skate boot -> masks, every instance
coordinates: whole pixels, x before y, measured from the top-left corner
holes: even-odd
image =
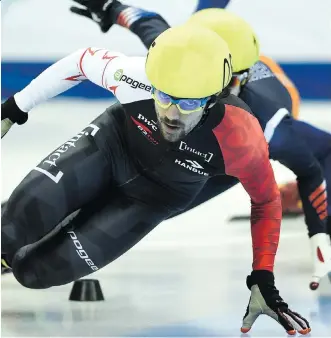
[[[87,0],[72,0],[77,3],[79,7],[74,6],[70,7],[70,11],[74,13],[91,19],[99,25],[102,32],[105,33],[116,23],[117,17],[120,12],[115,10],[120,6],[124,6],[124,8],[129,7],[122,5],[118,0],[93,0],[95,1]]]
[[[152,16],[158,16],[157,13],[147,11],[133,6],[129,6],[124,4],[117,0],[72,0],[77,3],[78,3],[79,7],[73,6],[70,9],[70,11],[76,14],[87,17],[95,22],[99,25],[102,32],[105,33],[115,24],[131,29],[131,25],[137,21],[144,18]]]
[[[322,233],[318,233],[310,238],[312,254],[313,262],[313,273],[310,285],[310,290],[316,290],[319,286],[321,279],[326,276],[331,277],[331,247],[330,240],[328,234]]]

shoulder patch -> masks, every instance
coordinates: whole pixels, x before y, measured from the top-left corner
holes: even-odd
[[[263,62],[259,61],[252,66],[249,71],[248,82],[252,82],[263,79],[273,77],[275,77],[274,73],[263,63]]]

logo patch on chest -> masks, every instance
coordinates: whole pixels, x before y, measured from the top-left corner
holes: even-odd
[[[133,122],[137,127],[144,137],[146,137],[150,143],[151,142],[154,145],[160,144],[159,143],[152,135],[153,132],[151,131],[156,131],[157,129],[156,125],[153,124],[153,122],[148,121],[143,115],[139,114],[138,117],[138,119],[140,115],[141,117],[146,124],[143,123],[137,120],[133,117],[131,115],[131,118]],[[147,124],[149,125],[147,127],[146,123]],[[146,119],[147,123],[145,122]]]
[[[181,141],[179,146],[179,150],[184,151],[190,152],[194,154],[203,157],[206,162],[210,162],[214,154],[210,152],[204,153],[197,150],[193,148],[188,146],[188,144],[182,141]]]
[[[204,176],[209,176],[209,174],[203,171],[204,169],[204,167],[196,161],[190,160],[185,160],[185,162],[177,159],[176,158],[175,163],[195,173],[197,173]]]

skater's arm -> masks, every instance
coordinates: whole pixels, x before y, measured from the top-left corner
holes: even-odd
[[[249,146],[247,150],[251,155],[246,158],[241,159],[242,163],[242,167],[237,176],[240,180],[244,188],[250,196],[251,200],[251,228],[253,251],[253,270],[266,270],[273,271],[275,256],[277,251],[279,239],[282,214],[280,195],[275,179],[273,170],[269,160],[267,147],[262,138],[256,138],[257,144]]]
[[[281,207],[280,194],[275,180],[274,175],[268,156],[268,146],[266,142],[261,128],[257,121],[253,116],[243,109],[226,104],[226,111],[222,122],[214,131],[220,145],[223,154],[226,174],[237,177],[241,182],[243,186],[250,196],[251,200],[251,227],[253,251],[253,270],[266,270],[273,271],[274,261],[278,246],[282,212]]]
[[[79,7],[74,6],[70,8],[72,12],[81,16],[89,18],[95,22],[100,26],[102,32],[105,33],[115,24],[116,24],[128,29],[140,39],[147,49],[148,49],[153,41],[164,31],[170,27],[164,18],[159,14],[149,10],[128,5],[119,1],[99,0],[85,0],[83,5],[80,0],[73,0],[74,2],[79,3]]]
[[[24,112],[28,112],[37,105],[68,90],[86,80],[86,78],[81,72],[79,68],[79,60],[80,56],[84,51],[86,49],[82,49],[75,52],[58,61],[45,70],[27,86],[19,92],[14,95],[15,102],[20,110]]]
[[[15,102],[20,110],[24,112],[28,112],[34,107],[44,102],[77,85],[83,81],[88,80],[106,89],[116,96],[118,92],[123,100],[128,100],[127,96],[134,100],[137,95],[143,99],[150,96],[150,87],[145,76],[144,69],[145,58],[127,57],[120,53],[106,50],[101,48],[87,48],[75,52],[62,59],[51,66],[43,72],[26,87],[22,90],[14,95]],[[132,80],[125,82],[120,73],[124,71],[123,75]],[[122,89],[124,87],[129,90]]]

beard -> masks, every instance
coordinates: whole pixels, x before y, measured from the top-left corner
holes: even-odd
[[[164,118],[158,118],[158,122],[160,130],[164,138],[169,142],[176,142],[185,137],[188,133],[185,129],[186,126],[184,124],[177,120],[170,120],[166,117],[162,117]]]
[[[155,104],[155,109],[159,128],[162,135],[166,141],[171,142],[176,142],[186,137],[187,133],[188,135],[200,121],[203,115],[204,110],[202,108],[200,112],[198,112],[184,118],[179,119],[169,119],[166,115],[164,111],[158,109],[157,104]]]

